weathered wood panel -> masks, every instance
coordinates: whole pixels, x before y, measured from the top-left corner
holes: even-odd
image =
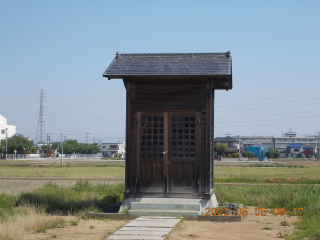
[[[207,132],[206,123],[206,112],[201,112],[201,135],[201,144],[200,163],[200,193],[205,193],[206,191],[206,155],[207,157],[206,148],[207,150],[206,143]]]
[[[172,166],[172,171],[174,174],[173,173],[171,177],[172,177],[171,186],[172,188],[177,187],[182,187],[180,188],[188,187],[193,188],[194,182],[194,163],[192,162],[173,162],[171,168]]]
[[[163,173],[162,162],[156,162],[151,160],[147,162],[141,162],[141,187],[163,187]]]
[[[205,81],[195,82],[197,81],[185,81],[183,85],[176,82],[170,81],[166,83],[153,81],[146,81],[140,80],[138,81],[132,81],[134,82],[131,95],[132,101],[132,111],[191,111],[200,111],[206,109],[206,94]]]
[[[130,126],[131,130],[129,136],[129,145],[127,145],[130,150],[129,155],[129,170],[128,168],[129,174],[129,191],[132,192],[136,192],[136,182],[137,174],[136,176],[137,170],[136,165],[137,167],[137,161],[136,134],[136,114],[132,112],[131,111],[130,122]]]

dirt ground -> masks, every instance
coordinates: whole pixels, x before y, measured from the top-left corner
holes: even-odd
[[[266,216],[256,216],[254,213],[255,207],[248,207],[249,216],[242,217],[242,222],[224,223],[189,221],[184,221],[175,226],[171,232],[167,236],[166,240],[191,239],[202,239],[206,240],[213,239],[225,240],[242,239],[250,240],[263,239],[279,239],[279,234],[291,234],[294,230],[292,223],[298,221],[298,216],[275,216],[269,212],[268,212]],[[287,222],[289,226],[282,226],[280,222]]]
[[[245,217],[242,218],[242,222],[226,223],[220,223],[192,221],[182,221],[174,227],[170,233],[164,238],[167,240],[194,239],[223,239],[221,240],[244,239],[252,240],[259,239],[279,239],[279,234],[291,234],[295,228],[291,223],[298,221],[298,216],[275,216],[270,213],[265,216],[259,216],[251,215],[249,214],[254,213],[254,207],[249,207],[248,209],[249,215]],[[26,240],[48,240],[54,238],[64,240],[82,239],[99,240],[105,239],[114,232],[129,222],[130,221],[115,221],[91,220],[78,219],[78,226],[73,226],[69,223],[76,218],[68,216],[64,217],[66,222],[66,228],[53,229],[49,229],[44,233],[31,232],[26,234],[23,239]],[[280,222],[285,222],[290,226],[282,226]]]

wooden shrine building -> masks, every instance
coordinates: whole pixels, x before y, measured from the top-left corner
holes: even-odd
[[[102,76],[110,79],[123,79],[126,90],[126,148],[125,171],[125,199],[164,198],[211,199],[213,194],[214,114],[214,96],[215,90],[227,90],[232,89],[232,59],[229,51],[224,53],[181,53],[159,54],[122,54],[118,53]]]

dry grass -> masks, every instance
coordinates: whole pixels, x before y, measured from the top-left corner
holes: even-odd
[[[45,208],[42,206],[24,205],[26,206],[20,206],[14,208],[12,213],[8,214],[1,222],[0,227],[0,239],[7,240],[18,240],[22,239],[26,232],[35,231],[40,230],[38,229],[60,228],[64,227],[64,220],[60,217],[56,216],[52,216],[45,213]],[[5,211],[3,214],[6,215]]]

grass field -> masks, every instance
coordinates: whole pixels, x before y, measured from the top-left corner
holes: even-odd
[[[300,186],[294,183],[317,183],[320,178],[320,162],[307,162],[293,164],[305,166],[301,168],[288,166],[282,167],[256,167],[247,165],[216,165],[214,170],[215,182],[248,183],[264,183],[264,185],[231,186],[215,185],[214,189],[219,202],[243,203],[248,206],[256,206],[262,208],[305,208],[296,226],[298,230],[285,238],[290,239],[303,239],[303,237],[313,237],[313,239],[320,239],[320,185],[307,185]],[[65,184],[50,181],[21,191],[0,193],[0,223],[6,223],[7,228],[0,229],[10,235],[10,228],[14,228],[20,216],[30,215],[34,216],[35,208],[40,204],[40,212],[44,217],[43,206],[47,212],[59,210],[64,211],[70,211],[81,214],[89,210],[102,211],[105,207],[123,200],[124,183],[120,183],[112,185],[106,183],[81,181]],[[90,178],[123,178],[125,168],[121,166],[95,165],[67,165],[62,167],[54,166],[36,166],[26,165],[24,166],[0,166],[0,177],[15,177]],[[24,181],[12,183],[8,180],[1,180],[0,187],[12,188],[26,186]],[[50,228],[55,226],[56,222],[62,221],[48,218],[47,225],[43,226],[39,223],[31,224],[32,229],[36,230],[42,227]],[[292,185],[265,185],[269,182],[285,182],[285,180]],[[6,239],[20,239],[7,237]]]
[[[291,166],[302,166],[302,168],[298,167],[250,167],[250,165],[240,165],[234,166],[230,165],[222,166],[215,166],[214,171],[214,178],[216,183],[223,182],[233,182],[254,183],[258,183],[262,182],[267,183],[303,183],[320,184],[320,163],[314,162],[310,162],[312,163],[294,164]]]
[[[0,177],[48,177],[79,178],[97,178],[101,177],[106,178],[111,178],[124,177],[124,166],[92,165],[94,166],[86,165],[75,165],[55,166],[51,165],[47,166],[40,165],[36,166],[32,165],[25,165],[23,166],[19,165],[17,166],[13,165],[9,166],[3,165],[0,168]]]
[[[214,169],[214,175],[215,183],[223,182],[256,183],[299,183],[320,184],[320,163],[316,162],[308,162],[300,164],[283,165],[287,167],[252,167],[248,164],[238,165],[216,165]],[[103,165],[66,165],[62,167],[60,166],[49,165],[45,166],[41,165],[31,165],[17,166],[13,165],[9,166],[5,165],[0,166],[0,177],[32,177],[75,178],[123,178],[125,167],[120,165],[116,166]]]

